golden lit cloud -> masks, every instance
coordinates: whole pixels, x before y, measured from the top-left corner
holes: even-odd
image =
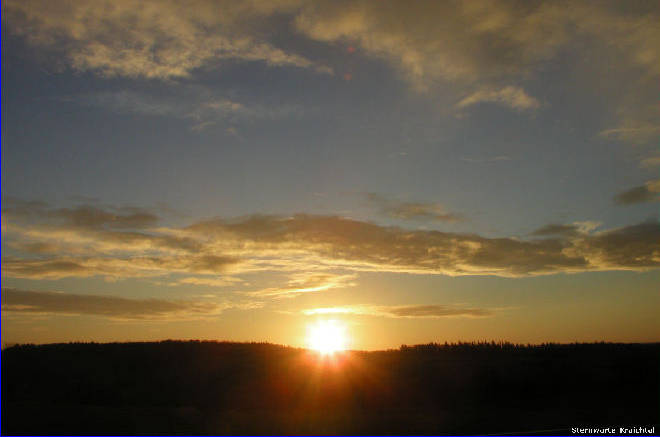
[[[516,110],[530,110],[537,109],[540,105],[539,101],[529,95],[522,89],[518,87],[509,86],[499,89],[483,89],[475,92],[465,97],[457,103],[457,107],[463,108],[478,104],[483,102],[488,103],[494,103],[506,106]]]
[[[170,284],[173,285],[194,285],[203,286],[220,287],[224,287],[234,285],[243,282],[240,278],[225,276],[220,277],[214,276],[210,277],[188,277],[180,279],[175,283]]]
[[[292,275],[286,286],[280,287],[269,288],[257,291],[247,292],[247,294],[255,296],[274,297],[294,297],[299,294],[303,293],[318,292],[338,288],[351,287],[356,285],[353,281],[357,276],[353,274],[339,275],[326,272],[313,272],[311,273],[301,273]]]
[[[266,2],[196,1],[192,4],[175,1],[89,0],[54,2],[12,0],[3,2],[3,22],[12,32],[24,36],[32,45],[63,51],[70,66],[79,71],[93,71],[106,76],[121,76],[166,79],[188,76],[193,70],[214,62],[234,60],[243,61],[260,61],[273,66],[284,66],[311,69],[321,73],[332,73],[331,69],[295,53],[289,52],[275,46],[264,38],[269,29],[263,28],[264,19],[276,12],[291,10],[285,2],[275,2],[269,6]],[[277,31],[270,28],[271,35]]]
[[[359,47],[366,55],[383,60],[398,69],[402,76],[415,90],[426,93],[438,86],[447,94],[447,82],[456,93],[454,104],[460,109],[482,102],[496,103],[519,111],[537,109],[541,103],[525,91],[524,86],[535,74],[543,71],[560,56],[572,56],[572,47],[583,47],[583,54],[572,58],[573,69],[580,71],[586,81],[579,86],[585,89],[607,81],[606,88],[625,89],[625,96],[612,95],[609,105],[618,115],[614,125],[603,129],[602,136],[638,143],[651,141],[659,136],[660,116],[657,111],[658,93],[648,93],[648,89],[655,89],[660,75],[660,9],[655,2],[575,2],[570,5],[555,1],[521,0],[426,1],[404,2],[395,0],[373,1],[366,0],[353,2],[331,1],[316,1],[305,5],[295,18],[296,27],[311,39],[331,43],[344,43]],[[601,71],[608,71],[608,77],[604,78]]]
[[[418,88],[423,89],[439,79],[466,82],[501,79],[506,77],[524,75],[539,63],[556,55],[559,49],[571,41],[581,38],[597,46],[618,50],[621,56],[621,63],[645,69],[650,74],[660,74],[660,31],[657,26],[658,10],[649,4],[647,10],[622,13],[620,8],[604,2],[582,2],[566,7],[561,3],[546,1],[488,1],[452,2],[419,1],[411,4],[390,0],[349,2],[322,1],[309,3],[296,17],[296,26],[311,38],[323,41],[354,41],[368,54],[385,59],[400,68],[407,79]]]
[[[164,256],[144,256],[136,255],[128,257],[105,256],[97,257],[76,257],[56,256],[37,258],[23,258],[6,256],[2,257],[2,277],[8,277],[34,279],[58,279],[68,277],[85,277],[100,276],[110,280],[129,278],[148,277],[167,275],[173,273],[190,273],[217,274],[226,272],[239,261],[232,258],[213,255],[187,256],[170,257]]]
[[[296,263],[305,258],[312,264],[366,270],[455,275],[482,275],[519,276],[579,271],[645,269],[660,267],[660,223],[646,223],[584,235],[577,238],[522,240],[511,238],[486,238],[481,236],[433,231],[415,231],[394,227],[388,227],[339,217],[298,215],[291,217],[255,216],[238,221],[211,220],[187,227],[189,232],[235,238],[257,253],[262,250],[264,255],[285,256]],[[632,243],[622,248],[601,244],[615,235],[623,242],[630,238]],[[645,237],[643,242],[636,241],[641,234]],[[599,246],[597,253],[593,252],[594,245]]]
[[[51,216],[47,207],[40,218],[3,210],[3,240],[21,253],[2,257],[2,277],[30,278],[35,279],[100,276],[110,279],[137,277],[164,277],[173,273],[199,277],[206,275],[221,281],[227,274],[239,278],[242,273],[262,271],[287,272],[290,278],[287,284],[252,292],[261,295],[281,297],[354,285],[354,272],[365,271],[405,272],[421,274],[522,276],[557,273],[608,270],[646,270],[660,267],[660,223],[651,222],[596,232],[595,222],[579,222],[571,225],[553,224],[537,230],[529,240],[503,237],[489,238],[477,235],[423,230],[416,230],[387,226],[335,216],[294,215],[290,217],[274,216],[250,216],[232,220],[218,219],[197,222],[181,228],[163,227],[122,232],[110,231],[107,227],[90,228],[87,223],[60,222],[60,216]],[[657,182],[649,182],[647,190],[657,190]],[[345,274],[330,273],[338,268],[352,273]]]
[[[568,55],[570,47],[580,46],[593,56],[574,58],[575,68],[598,71],[606,68],[618,87],[626,87],[626,97],[616,97],[612,105],[618,113],[619,121],[601,131],[601,136],[629,142],[648,142],[658,137],[660,123],[655,96],[643,92],[645,85],[657,83],[660,72],[660,10],[655,3],[578,2],[569,7],[553,1],[475,0],[468,2],[423,0],[409,3],[394,0],[318,1],[295,0],[270,2],[197,0],[191,5],[169,0],[87,0],[44,3],[36,0],[8,0],[3,3],[3,24],[9,31],[22,36],[32,45],[63,54],[68,64],[78,71],[92,71],[105,76],[148,77],[167,80],[186,77],[199,68],[215,69],[229,62],[259,61],[272,66],[292,67],[332,74],[333,69],[321,61],[313,60],[280,46],[279,36],[302,37],[327,44],[348,43],[351,51],[392,64],[415,91],[430,91],[438,85],[450,83],[457,94],[449,97],[458,108],[468,108],[480,102],[496,103],[518,111],[537,109],[541,103],[524,89],[533,74],[543,70],[560,55]],[[213,118],[202,117],[192,128],[198,131],[214,123]],[[139,107],[153,111],[163,110],[161,106],[148,104]],[[348,71],[344,78],[353,78]],[[198,107],[204,113],[210,109]]]

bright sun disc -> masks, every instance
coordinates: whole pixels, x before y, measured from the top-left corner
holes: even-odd
[[[345,327],[334,320],[317,321],[314,325],[309,326],[308,331],[308,336],[307,340],[309,347],[317,351],[322,354],[331,354],[338,351],[342,351],[346,349],[346,336]]]

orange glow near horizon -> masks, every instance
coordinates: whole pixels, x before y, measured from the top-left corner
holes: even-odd
[[[347,343],[347,338],[346,327],[341,323],[336,320],[320,320],[315,323],[308,326],[307,339],[307,346],[323,355],[329,355],[346,349]]]

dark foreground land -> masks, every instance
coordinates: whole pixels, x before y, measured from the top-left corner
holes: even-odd
[[[379,352],[348,352],[325,358],[308,351],[267,344],[167,341],[158,343],[68,344],[13,346],[2,351],[2,434],[373,434],[506,433],[548,430],[546,434],[570,434],[571,426],[657,425],[660,413],[660,344],[590,344],[523,346],[497,344],[424,345]]]

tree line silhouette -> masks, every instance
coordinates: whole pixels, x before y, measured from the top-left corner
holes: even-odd
[[[549,429],[570,431],[571,426],[640,425],[657,423],[660,409],[660,344],[612,344],[608,343],[520,345],[502,342],[402,345],[399,349],[373,352],[351,351],[324,357],[307,350],[264,343],[241,343],[169,340],[160,342],[112,343],[80,343],[10,346],[2,351],[2,434],[129,434],[152,433],[183,434],[382,434],[495,433]]]

